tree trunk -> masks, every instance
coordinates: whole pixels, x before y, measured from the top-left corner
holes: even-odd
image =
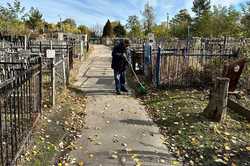
[[[228,92],[230,79],[226,78],[217,78],[216,81],[214,89],[212,90],[210,94],[210,98],[209,103],[207,107],[204,111],[204,115],[208,118],[218,122],[223,122],[225,119],[227,110],[228,96]]]

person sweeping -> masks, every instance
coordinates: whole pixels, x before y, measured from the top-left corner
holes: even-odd
[[[128,69],[129,63],[127,57],[126,57],[128,54],[129,40],[123,40],[114,46],[112,53],[112,63],[111,67],[114,71],[115,86],[116,90],[116,94],[120,96],[121,92],[128,92],[127,88],[126,87],[126,70]]]

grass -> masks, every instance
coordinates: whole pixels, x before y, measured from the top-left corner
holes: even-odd
[[[85,97],[78,92],[74,92],[71,88],[71,90],[66,90],[58,96],[57,105],[54,109],[48,110],[42,116],[42,118],[39,123],[36,127],[34,132],[32,136],[32,143],[29,150],[28,150],[23,157],[24,161],[21,165],[30,166],[58,165],[60,163],[66,162],[71,162],[71,160],[67,155],[69,152],[78,147],[74,147],[74,141],[80,136],[81,130],[84,126],[85,108]]]
[[[250,124],[244,118],[232,113],[228,113],[227,119],[225,123],[221,124],[210,121],[204,117],[201,114],[208,104],[208,94],[205,92],[194,90],[173,90],[171,91],[159,91],[151,92],[149,95],[142,97],[143,100],[148,109],[148,113],[160,128],[162,133],[165,137],[164,145],[165,143],[174,155],[190,165],[205,165],[209,166],[224,165],[250,165]]]
[[[68,87],[68,88],[61,91],[56,97],[56,105],[53,109],[48,107],[48,98],[45,98],[43,106],[43,112],[42,116],[34,130],[31,137],[31,141],[26,152],[23,155],[21,161],[18,165],[33,166],[61,165],[67,163],[71,163],[73,159],[69,158],[68,155],[69,152],[79,147],[74,146],[74,141],[81,136],[81,130],[85,125],[84,121],[85,115],[85,107],[86,99],[82,91],[77,90],[72,87]],[[70,82],[73,83],[75,80],[81,63],[76,61],[75,67],[71,74]]]

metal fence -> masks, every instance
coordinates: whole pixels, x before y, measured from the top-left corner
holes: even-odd
[[[143,72],[144,62],[144,44],[140,44],[134,43],[129,47],[131,47],[131,51],[132,57],[131,57],[133,69],[138,73],[142,73]]]
[[[1,73],[0,94],[0,122],[0,161],[1,165],[14,165],[16,161],[18,156],[23,148],[23,146],[27,141],[30,134],[31,129],[35,122],[41,112],[41,107],[42,91],[41,87],[42,79],[42,68],[41,57],[38,56],[30,58],[26,63],[15,61],[17,62],[0,62]]]
[[[39,116],[41,112],[42,105],[55,105],[56,94],[69,83],[70,68],[73,68],[74,54],[79,51],[79,45],[66,42],[54,41],[44,40],[46,41],[30,41],[24,45],[23,42],[18,43],[4,42],[4,44],[0,44],[5,47],[0,48],[0,122],[1,120],[0,129],[0,165],[14,165],[21,153],[29,137],[32,128]],[[55,57],[47,57],[47,50],[55,50]],[[46,96],[43,99],[42,96]]]
[[[73,67],[73,46],[71,43],[56,41],[51,41],[45,40],[47,41],[41,41],[31,42],[29,46],[29,49],[33,52],[40,53],[42,54],[43,72],[44,79],[43,80],[44,95],[48,96],[49,99],[48,104],[53,105],[55,105],[56,95],[57,92],[66,86],[69,82],[70,69],[74,68]],[[55,52],[55,57],[51,58],[46,55],[47,50],[54,50]]]
[[[0,61],[5,62],[23,61],[24,63],[28,59],[31,54],[40,54],[42,58],[43,78],[43,83],[44,95],[50,99],[46,101],[46,105],[55,105],[56,95],[57,92],[69,84],[69,80],[70,70],[73,68],[74,58],[78,58],[80,59],[83,54],[85,47],[83,42],[80,43],[76,41],[66,42],[67,41],[49,40],[42,40],[40,41],[29,41],[24,44],[23,42],[19,42],[14,43],[3,41],[5,47],[0,50],[0,55]],[[55,57],[47,57],[47,50],[55,50]],[[1,56],[2,55],[4,52],[4,56]],[[23,49],[26,48],[26,51]]]
[[[224,66],[224,62],[232,59],[237,57],[232,50],[225,50],[221,52],[215,50],[212,52],[208,52],[203,50],[197,49],[174,49],[158,48],[157,55],[153,62],[153,66],[157,66],[154,69],[156,77],[156,82],[157,86],[165,86],[169,88],[176,87],[188,88],[189,87],[202,87],[200,86],[206,87],[210,85],[216,77],[221,76]]]
[[[241,54],[240,49],[239,50],[241,44],[235,45],[231,43],[219,48],[219,44],[215,42],[221,43],[221,40],[200,40],[200,43],[196,41],[178,40],[170,40],[165,43],[161,40],[160,44],[154,45],[145,43],[143,44],[131,44],[132,52],[132,58],[135,70],[137,65],[141,66],[142,74],[143,73],[147,80],[151,80],[157,86],[170,88],[179,87],[177,88],[200,87],[206,87],[210,86],[215,78],[222,75],[223,68],[226,61],[230,61],[238,58]],[[202,44],[207,43],[204,45]]]

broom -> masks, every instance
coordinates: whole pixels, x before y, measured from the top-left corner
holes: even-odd
[[[135,77],[138,84],[137,88],[137,92],[138,92],[143,95],[146,94],[147,94],[146,88],[145,88],[139,79],[136,73],[133,68],[132,64],[131,64],[125,54],[124,56],[126,60],[129,65],[130,69],[131,67],[132,72]]]

